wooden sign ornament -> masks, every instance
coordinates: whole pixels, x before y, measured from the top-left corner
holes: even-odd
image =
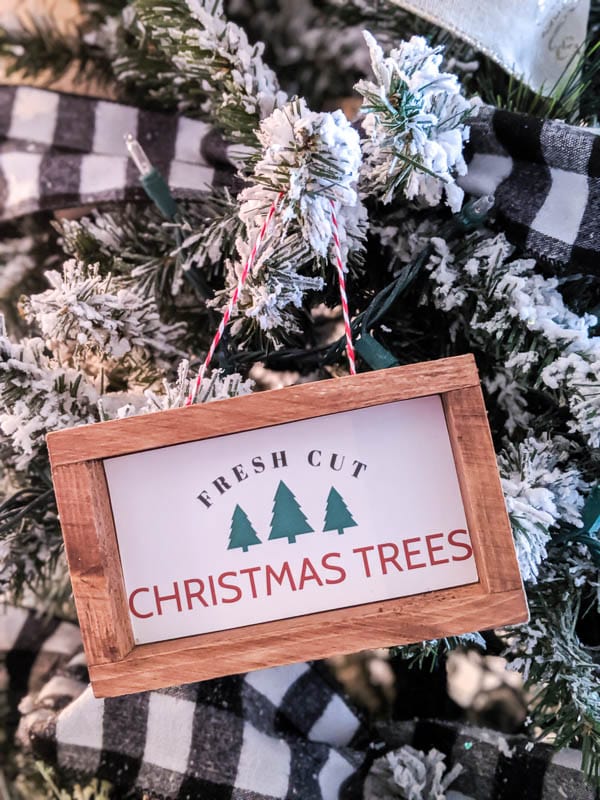
[[[112,696],[374,647],[397,645],[526,621],[527,609],[474,358],[462,356],[314,383],[50,433],[48,443],[59,512],[92,685],[96,696]]]

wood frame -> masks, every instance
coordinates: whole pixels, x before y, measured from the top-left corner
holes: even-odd
[[[47,439],[60,518],[72,582],[93,689],[97,697],[113,696],[253,670],[293,661],[323,658],[341,652],[401,644],[527,621],[528,613],[474,357],[466,355],[264,392],[231,399],[50,433]],[[102,459],[356,409],[435,394],[441,396],[479,577],[478,583],[227,630],[141,645],[134,645],[109,494]]]

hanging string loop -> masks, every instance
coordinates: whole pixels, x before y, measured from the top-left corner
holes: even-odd
[[[245,263],[236,286],[232,294],[216,332],[212,340],[204,361],[193,384],[185,403],[186,407],[194,403],[206,372],[209,367],[226,328],[237,305],[241,291],[247,279],[253,268],[260,250],[268,233],[272,219],[276,213],[280,202],[284,196],[284,192],[280,192],[272,203],[255,241],[249,256]],[[338,276],[341,303],[346,337],[346,350],[350,374],[356,374],[355,358],[345,281],[344,267],[339,236],[339,228],[335,210],[335,203],[331,200],[332,235],[334,247],[336,268]]]

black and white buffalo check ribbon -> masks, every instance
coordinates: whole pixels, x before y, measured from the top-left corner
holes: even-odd
[[[596,268],[600,252],[600,137],[588,129],[571,126],[555,120],[541,120],[531,116],[484,107],[470,123],[469,165],[468,174],[459,181],[465,191],[475,195],[494,194],[496,214],[500,225],[505,228],[510,238],[532,255],[549,261]]]
[[[171,800],[332,800],[339,797],[360,800],[369,757],[368,738],[363,722],[318,665],[301,663],[162,690],[97,700],[88,686],[77,626],[43,619],[21,609],[0,610],[0,666],[4,657],[14,710],[19,694],[27,696],[20,700],[19,739],[38,756],[81,781],[96,777],[114,784],[117,798],[132,793]]]
[[[216,130],[203,122],[185,117],[147,111],[117,103],[33,88],[0,86],[0,222],[39,210],[65,208],[145,197],[140,187],[137,170],[127,156],[123,137],[129,132],[138,138],[153,164],[162,172],[176,198],[198,198],[214,185],[232,186],[234,171],[225,143]],[[495,194],[497,219],[511,239],[533,255],[557,263],[594,267],[600,251],[600,138],[589,130],[484,106],[470,123],[469,170],[459,183],[472,195]]]
[[[398,749],[407,744],[425,753],[434,748],[444,755],[447,770],[458,764],[463,768],[446,793],[446,800],[597,800],[598,796],[595,789],[586,779],[581,769],[582,759],[581,751],[566,749],[557,751],[548,744],[532,742],[522,735],[508,735],[456,721],[425,720],[386,723],[378,727],[378,732],[388,748]],[[377,763],[366,782],[364,800],[390,800],[398,795],[377,792],[376,774],[382,771]]]
[[[10,607],[0,611],[0,684],[8,693],[8,718],[0,724],[18,729],[18,739],[39,757],[82,783],[95,777],[113,783],[116,797],[144,796],[166,800],[390,800],[400,794],[377,791],[376,771],[366,774],[380,754],[408,745],[427,753],[433,747],[445,755],[447,768],[459,763],[463,769],[447,794],[447,800],[557,800],[596,800],[596,795],[581,771],[581,751],[555,751],[548,744],[533,744],[522,736],[508,736],[456,722],[421,720],[385,723],[371,733],[318,665],[302,663],[168,689],[102,700],[95,698],[87,684],[87,673],[77,626]]]
[[[0,221],[40,210],[66,208],[88,204],[144,197],[137,170],[127,155],[124,138],[128,132],[137,137],[150,159],[167,180],[175,197],[190,198],[200,196],[212,185],[231,182],[232,168],[227,159],[226,146],[216,131],[204,122],[185,117],[146,111],[117,103],[29,87],[0,86]]]

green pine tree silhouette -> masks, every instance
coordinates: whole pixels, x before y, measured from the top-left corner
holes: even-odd
[[[328,531],[337,530],[339,535],[343,534],[345,528],[356,526],[357,524],[353,518],[344,500],[334,487],[331,487],[326,503],[326,513],[323,531]]]
[[[243,552],[247,552],[249,546],[262,543],[257,536],[255,531],[246,514],[240,506],[236,504],[232,517],[231,528],[228,549],[242,548]]]
[[[280,481],[274,496],[273,510],[269,540],[280,538],[288,538],[288,543],[295,543],[297,535],[314,532],[314,529],[310,526],[295,497],[283,481]]]

